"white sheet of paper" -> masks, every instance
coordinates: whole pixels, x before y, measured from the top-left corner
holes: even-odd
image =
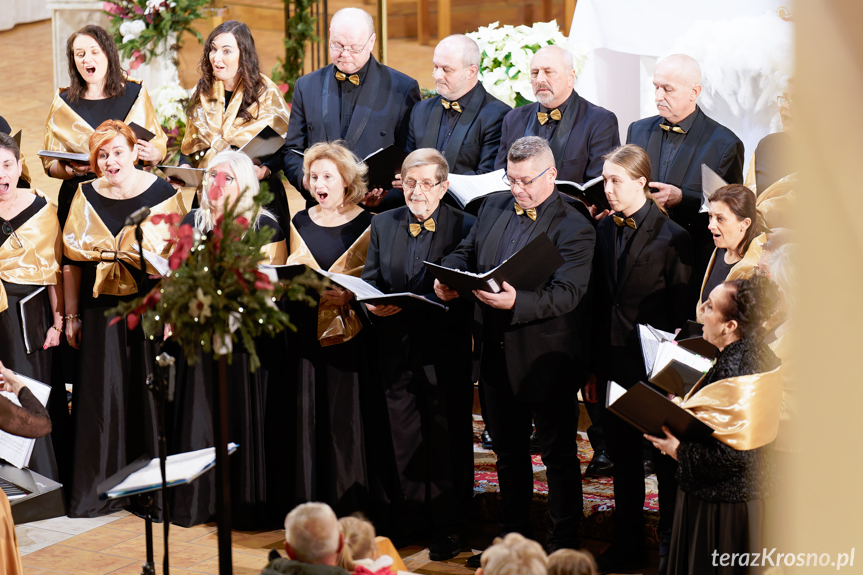
[[[152,265],[162,277],[165,277],[170,270],[169,263],[167,259],[145,249],[143,251],[145,261]]]
[[[646,373],[651,373],[653,367],[655,363],[658,349],[661,342],[665,340],[673,340],[675,335],[656,329],[644,324],[637,324],[638,332],[641,343],[645,364]]]
[[[498,191],[508,191],[509,187],[502,180],[505,170],[501,169],[496,171],[480,175],[459,175],[450,173],[448,176],[449,186],[448,192],[452,194],[465,206],[473,200]]]
[[[28,465],[35,443],[35,439],[25,438],[8,433],[0,430],[0,457],[20,469]],[[28,388],[43,406],[47,406],[51,390],[50,386],[38,381],[20,374],[15,374],[25,382]],[[21,405],[16,395],[10,392],[0,392],[5,397],[20,407]]]
[[[373,286],[369,284],[360,278],[354,276],[321,270],[317,270],[318,273],[328,278],[334,282],[354,293],[358,300],[386,295]]]
[[[702,189],[703,199],[701,208],[699,209],[699,213],[705,213],[709,211],[709,205],[708,198],[718,189],[729,184],[705,164],[702,163],[701,169],[702,171]]]

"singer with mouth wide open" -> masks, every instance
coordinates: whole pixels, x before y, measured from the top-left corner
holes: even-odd
[[[110,326],[105,311],[152,288],[154,280],[142,279],[134,227],[125,225],[127,217],[143,207],[149,207],[152,213],[142,224],[145,250],[164,256],[168,256],[169,229],[167,225],[154,226],[149,219],[156,214],[185,213],[182,196],[166,181],[134,167],[138,157],[135,135],[128,126],[118,120],[108,120],[98,127],[89,139],[90,167],[99,178],[80,184],[72,200],[63,233],[64,247],[64,281],[67,341],[81,352],[74,380],[72,478],[68,516],[73,517],[92,517],[113,512],[125,504],[126,500],[98,501],[96,485],[145,452],[154,455],[155,433],[151,424],[154,419],[146,409],[151,403],[144,381],[146,366],[142,363],[144,343],[141,328],[127,329],[126,319]],[[148,265],[147,273],[157,273]]]

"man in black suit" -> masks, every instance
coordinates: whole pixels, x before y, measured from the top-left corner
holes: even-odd
[[[602,156],[620,144],[617,118],[612,112],[588,102],[574,91],[575,74],[572,56],[567,50],[556,46],[549,46],[539,50],[532,58],[530,66],[532,88],[537,100],[534,104],[516,108],[507,114],[503,121],[502,134],[495,169],[505,168],[507,164],[507,155],[514,141],[525,136],[540,136],[548,141],[554,156],[558,179],[579,183],[583,183],[601,175],[603,163]]]
[[[412,108],[420,99],[419,87],[416,81],[402,73],[381,64],[371,55],[376,39],[372,18],[366,11],[356,8],[344,8],[334,15],[331,22],[329,50],[333,63],[298,79],[296,83],[283,158],[285,175],[303,196],[309,205],[315,204],[303,175],[302,158],[291,150],[303,152],[313,144],[324,141],[344,140],[349,148],[362,158],[377,150],[393,144],[405,149],[409,120]],[[378,204],[385,190],[375,189],[368,193],[365,201],[366,205]]]
[[[713,249],[712,236],[708,230],[708,215],[699,212],[702,202],[701,164],[705,164],[729,183],[743,183],[743,144],[732,131],[705,115],[695,103],[701,91],[701,68],[691,56],[678,54],[669,56],[658,63],[655,69],[653,82],[658,115],[633,122],[628,129],[627,142],[638,145],[647,151],[652,169],[650,187],[654,188],[657,203],[666,208],[673,220],[689,232],[697,258],[707,249]],[[702,275],[695,269],[691,280],[701,285]]]
[[[466,299],[449,303],[449,310],[414,301],[412,307],[402,308],[395,305],[367,305],[377,328],[380,372],[385,387],[394,452],[404,499],[399,515],[398,529],[404,542],[432,527],[434,541],[429,549],[432,561],[450,560],[461,552],[471,505],[473,486],[473,457],[472,426],[473,380],[471,370],[471,332],[474,303]],[[403,163],[401,174],[408,206],[380,213],[372,221],[370,243],[362,278],[385,293],[413,292],[440,303],[433,290],[434,278],[425,268],[423,261],[438,262],[458,246],[476,221],[474,217],[440,202],[447,189],[448,163],[439,151],[425,148],[410,153]]]
[[[542,233],[546,233],[565,262],[534,291],[517,290],[504,281],[498,294],[475,290],[472,295],[480,301],[478,316],[483,327],[475,344],[481,353],[480,374],[500,482],[501,502],[498,520],[501,530],[531,536],[530,509],[533,493],[533,475],[530,456],[531,418],[535,423],[549,485],[548,513],[550,518],[548,549],[579,548],[578,528],[583,508],[580,471],[576,441],[578,415],[576,391],[586,378],[584,305],[580,305],[588,287],[596,231],[587,219],[555,193],[556,164],[548,142],[539,136],[518,139],[508,153],[507,174],[513,197],[501,194],[488,197],[480,208],[477,221],[467,238],[441,264],[447,267],[481,273],[491,270]],[[444,301],[470,293],[459,294],[435,280],[435,293]]]

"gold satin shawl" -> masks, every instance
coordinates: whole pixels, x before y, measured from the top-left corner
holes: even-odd
[[[329,346],[347,341],[355,336],[362,328],[362,324],[349,304],[342,306],[337,306],[328,301],[320,300],[318,310],[318,338],[322,346]],[[327,271],[351,275],[357,277],[361,275],[365,263],[370,240],[370,226],[361,235]],[[292,251],[286,262],[288,265],[303,264],[314,269],[321,269],[319,265],[293,223],[291,223],[289,236]]]
[[[253,104],[248,110],[253,118],[248,122],[237,116],[242,103],[244,86],[242,82],[236,87],[226,110],[224,106],[224,83],[218,79],[213,83],[212,98],[202,95],[189,117],[181,148],[182,153],[192,158],[196,166],[206,166],[210,159],[218,153],[232,146],[241,147],[255,137],[265,126],[269,126],[282,136],[286,134],[290,113],[282,93],[274,82],[266,76],[261,75],[266,87],[257,104]]]
[[[775,182],[764,191],[756,200],[756,207],[763,217],[764,221],[769,229],[793,227],[789,220],[791,216],[792,207],[795,202],[795,188],[798,180],[797,173],[792,173]]]
[[[703,378],[686,396],[680,405],[713,429],[713,437],[738,451],[752,450],[770,443],[776,438],[779,428],[783,386],[782,365],[773,371],[721,380],[702,387]]]
[[[60,278],[60,263],[62,259],[62,237],[55,206],[38,190],[25,190],[45,199],[47,203],[34,215],[14,231],[24,246],[20,249],[12,236],[0,247],[0,280],[10,283],[28,285],[56,285]],[[0,313],[8,308],[8,299],[2,284],[0,282]]]
[[[267,256],[267,260],[263,261],[262,264],[269,265],[284,265],[287,260],[287,245],[285,239],[279,241],[270,243],[263,247],[262,252]]]
[[[14,522],[10,504],[6,495],[0,490],[0,573],[7,575],[23,575],[25,571],[21,560]]]
[[[89,139],[95,130],[68,105],[59,95],[68,88],[62,88],[57,91],[47,118],[43,146],[43,150],[90,154]],[[126,77],[126,81],[141,84],[141,89],[137,98],[123,122],[127,124],[134,122],[156,135],[150,142],[161,154],[164,159],[166,153],[167,137],[159,122],[157,115],[146,88],[139,79]],[[49,175],[50,166],[56,161],[50,158],[41,158],[45,172]]]
[[[792,374],[795,373],[793,368],[789,366],[789,362],[795,362],[795,357],[792,351],[792,338],[790,330],[772,342],[769,347],[783,361],[783,385],[781,409],[779,427],[774,447],[778,450],[789,452],[794,450],[795,443],[791,431],[791,422],[799,412],[799,395],[797,386],[792,378]]]
[[[725,281],[729,281],[746,278],[751,276],[763,252],[763,245],[767,240],[765,232],[753,239],[743,258],[732,267]],[[714,249],[703,279],[696,308],[696,321],[702,324],[701,304],[704,295],[703,293],[705,286],[714,266],[717,253],[717,249]]]
[[[87,200],[82,190],[83,182],[79,187],[72,201],[68,218],[63,231],[64,252],[67,257],[75,261],[98,262],[96,278],[93,288],[93,297],[97,298],[102,294],[123,296],[137,293],[137,283],[129,270],[121,262],[140,270],[140,258],[135,237],[134,226],[124,226],[115,238]],[[170,226],[166,222],[155,226],[151,220],[154,215],[174,213],[187,214],[182,191],[178,191],[175,195],[151,208],[150,214],[141,226],[144,237],[142,244],[144,249],[166,258],[170,251],[167,243],[170,238]],[[147,272],[153,274],[159,273],[147,262]]]

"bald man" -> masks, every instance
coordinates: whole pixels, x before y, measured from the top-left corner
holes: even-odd
[[[330,25],[329,52],[332,63],[310,74],[300,77],[295,85],[284,156],[285,174],[288,179],[306,199],[309,206],[316,203],[303,179],[302,158],[291,150],[303,152],[313,144],[324,141],[344,140],[349,148],[362,158],[377,150],[394,144],[405,149],[411,111],[420,98],[417,81],[380,63],[372,55],[376,40],[372,17],[366,11],[356,8],[344,8],[334,14]],[[378,189],[370,191],[365,200],[367,204],[377,204],[384,192]]]
[[[538,50],[531,60],[530,67],[532,89],[537,100],[534,104],[518,107],[508,113],[503,122],[501,140],[494,169],[506,168],[507,154],[515,140],[525,136],[539,136],[548,141],[553,153],[558,174],[557,179],[582,183],[601,175],[603,164],[602,156],[620,144],[618,122],[615,114],[580,97],[573,88],[576,77],[572,55],[565,49],[555,46],[549,46]],[[575,205],[584,212],[583,206]]]

